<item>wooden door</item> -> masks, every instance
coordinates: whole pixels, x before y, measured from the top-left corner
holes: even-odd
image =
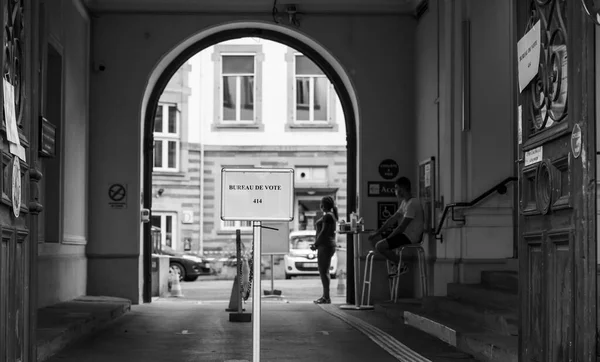
[[[538,74],[519,96],[519,103],[522,107],[522,143],[519,150],[520,204],[519,228],[520,298],[519,360],[547,362],[578,361],[595,361],[595,264],[596,260],[593,217],[595,192],[589,185],[594,185],[595,152],[593,122],[588,122],[593,106],[593,60],[592,25],[585,16],[579,0],[529,0],[517,1],[518,35],[519,40],[540,20],[541,55]]]
[[[37,286],[31,284],[34,259],[31,255],[38,250],[35,246],[36,241],[30,237],[31,214],[29,209],[30,185],[30,159],[37,148],[31,141],[34,123],[32,100],[35,95],[31,92],[33,81],[37,76],[30,65],[31,35],[30,19],[32,15],[30,3],[23,0],[1,0],[0,7],[2,9],[3,47],[0,57],[3,79],[14,91],[14,123],[16,127],[11,126],[10,108],[2,102],[4,116],[0,130],[0,176],[0,284],[0,361],[32,361],[35,357],[29,346],[34,343],[31,327],[35,325],[35,303],[30,294]],[[17,140],[21,147],[21,157],[14,156],[15,150],[9,144],[9,140]],[[9,98],[2,85],[0,91],[1,99]],[[9,135],[13,129],[18,136],[13,138]],[[41,174],[34,177],[36,181],[41,178]]]

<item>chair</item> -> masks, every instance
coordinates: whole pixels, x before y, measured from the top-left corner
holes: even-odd
[[[426,268],[427,269],[425,253],[423,245],[423,238],[420,239],[422,240],[418,243],[402,246],[396,249],[396,252],[399,257],[400,263],[399,263],[397,272],[394,276],[390,277],[389,285],[390,289],[390,299],[396,304],[398,297],[398,291],[400,276],[399,272],[400,272],[402,265],[402,258],[404,250],[408,249],[412,249],[417,251],[419,270],[423,297],[428,296]],[[388,274],[391,272],[391,262],[387,261]]]
[[[363,286],[361,298],[361,306],[370,306],[371,283],[372,279],[373,261],[375,255],[375,251],[369,251],[366,257],[365,269],[364,274]],[[366,303],[365,302],[365,289],[368,284]]]

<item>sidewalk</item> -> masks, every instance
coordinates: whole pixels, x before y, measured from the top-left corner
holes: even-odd
[[[110,323],[130,310],[131,306],[130,301],[121,298],[84,296],[67,302],[60,303],[37,310],[37,328],[36,332],[37,346],[37,362],[46,360],[69,344],[88,335],[98,331],[110,324]]]
[[[348,311],[339,309],[338,305],[319,306],[311,302],[293,301],[263,301],[261,324],[261,361],[427,361],[444,362],[473,360],[449,345],[411,327],[395,322],[383,313],[376,311]],[[187,299],[165,298],[146,305],[132,306],[131,311],[101,331],[68,347],[51,358],[47,362],[90,362],[110,360],[114,362],[143,360],[147,362],[160,361],[252,361],[252,323],[230,323],[225,309],[228,305],[222,301],[210,302],[199,302]],[[245,305],[247,312],[252,310],[251,302]]]

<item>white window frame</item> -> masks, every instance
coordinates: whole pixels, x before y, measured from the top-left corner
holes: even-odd
[[[307,57],[301,53],[294,53],[293,60],[293,70],[294,74],[293,81],[293,100],[294,122],[301,124],[327,124],[331,122],[332,115],[331,108],[333,104],[332,99],[332,85],[327,76],[323,74],[306,74],[298,75],[296,72],[296,61],[298,56]],[[314,96],[315,78],[323,78],[327,80],[327,115],[325,120],[315,120],[314,115],[315,111],[314,106]],[[298,120],[297,113],[297,108],[298,104],[297,101],[298,95],[297,82],[298,78],[309,78],[309,120]]]
[[[161,221],[160,220],[161,244],[162,246],[166,246],[166,224],[167,216],[172,216],[172,245],[170,246],[173,250],[177,250],[177,237],[178,233],[177,226],[178,228],[177,217],[178,216],[176,212],[153,212],[152,217],[160,217]]]
[[[219,96],[220,100],[220,118],[222,123],[229,124],[250,124],[255,122],[256,117],[257,79],[257,58],[255,53],[231,52],[223,52],[220,54],[221,58],[221,64],[220,87],[221,91]],[[236,76],[236,91],[235,95],[236,99],[236,120],[224,120],[224,77]],[[253,98],[252,102],[253,108],[252,120],[241,120],[241,110],[242,106],[241,97],[241,76],[253,76]],[[253,68],[255,72],[251,73],[225,73],[223,70],[223,58],[228,56],[252,56],[254,64]]]
[[[178,104],[174,103],[164,103],[160,102],[157,108],[157,113],[160,109],[162,113],[162,132],[154,132],[154,142],[160,141],[163,145],[162,152],[162,167],[157,167],[153,165],[153,171],[170,172],[179,172],[180,156],[180,146],[181,142],[180,129],[181,126],[180,115]],[[176,129],[175,133],[168,133],[169,118],[169,107],[175,107],[176,123],[175,127]],[[168,146],[169,142],[175,142],[175,167],[168,167]]]

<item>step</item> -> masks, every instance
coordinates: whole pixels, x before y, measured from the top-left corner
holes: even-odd
[[[518,292],[519,280],[518,272],[514,271],[503,270],[501,271],[481,271],[481,281],[484,286],[491,288],[503,290],[511,292],[515,294],[519,293]]]
[[[448,315],[452,315],[467,321],[474,322],[483,327],[486,331],[495,333],[506,336],[517,336],[519,324],[518,315],[518,311],[508,309],[492,308],[465,301],[458,300],[446,297],[427,297],[423,304],[423,311],[432,313],[439,312]]]
[[[467,284],[449,283],[447,286],[447,291],[448,297],[455,299],[493,308],[513,310],[518,311],[519,305],[519,301],[518,294],[510,292],[487,287],[482,284]]]
[[[36,334],[37,342],[37,362],[45,361],[68,345],[95,331],[103,328],[130,310],[132,303],[128,300],[120,298],[97,296],[83,296],[73,300],[59,303],[38,310]]]
[[[481,361],[490,362],[518,362],[518,337],[512,336],[504,336],[486,331],[475,323],[463,320],[454,316],[447,315],[439,312],[435,313],[431,312],[414,312],[406,311],[404,318],[406,324],[432,335]]]

